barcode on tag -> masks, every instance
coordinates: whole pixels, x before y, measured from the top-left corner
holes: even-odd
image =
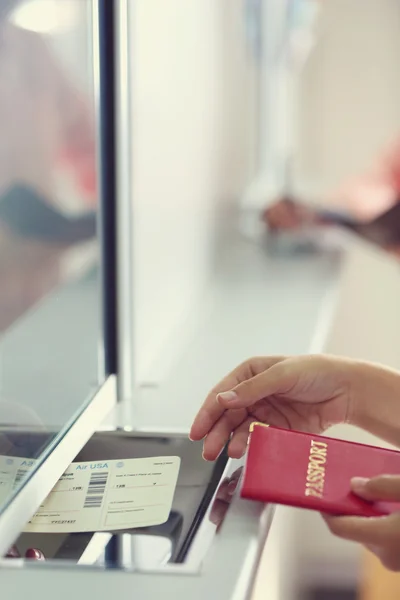
[[[105,491],[108,478],[108,472],[104,472],[100,473],[92,473],[89,481],[87,494],[85,500],[84,504],[84,508],[100,508],[102,503]]]

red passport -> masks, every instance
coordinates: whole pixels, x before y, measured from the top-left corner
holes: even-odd
[[[383,474],[400,474],[400,452],[311,434],[277,428],[256,423],[251,426],[248,449],[240,495],[244,498],[268,503],[281,504],[337,515],[369,516],[382,516],[400,510],[400,503],[378,502],[371,503],[360,498],[351,492],[350,481],[353,477],[364,477],[368,478]]]

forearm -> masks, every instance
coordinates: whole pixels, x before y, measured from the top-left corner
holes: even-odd
[[[373,219],[393,206],[398,199],[398,191],[392,180],[388,177],[381,174],[369,174],[351,182],[342,188],[334,192],[328,199],[327,204],[337,208],[343,210],[352,215],[355,220],[360,221],[368,221]]]
[[[378,159],[372,167],[347,183],[331,195],[329,204],[347,209],[358,220],[367,221],[386,211],[399,199],[400,183],[400,142],[398,138]]]
[[[377,365],[359,362],[354,366],[354,377],[351,394],[351,408],[349,416],[349,422],[396,446],[400,446],[400,372]]]

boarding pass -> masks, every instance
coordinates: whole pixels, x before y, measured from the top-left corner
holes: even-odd
[[[164,456],[92,462],[77,462],[70,465],[24,529],[25,532],[45,532],[49,533],[107,531],[146,527],[163,524],[168,520],[177,483],[180,465],[180,458],[175,456]],[[21,458],[7,457],[0,457],[0,501],[10,494],[35,465],[35,461]]]

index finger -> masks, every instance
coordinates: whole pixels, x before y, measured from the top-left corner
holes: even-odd
[[[191,440],[196,441],[202,440],[211,430],[223,414],[226,409],[218,403],[216,398],[219,393],[230,390],[240,383],[252,378],[261,373],[275,364],[284,360],[284,357],[257,357],[248,360],[237,367],[223,379],[211,390],[195,418],[192,425],[189,436]]]

